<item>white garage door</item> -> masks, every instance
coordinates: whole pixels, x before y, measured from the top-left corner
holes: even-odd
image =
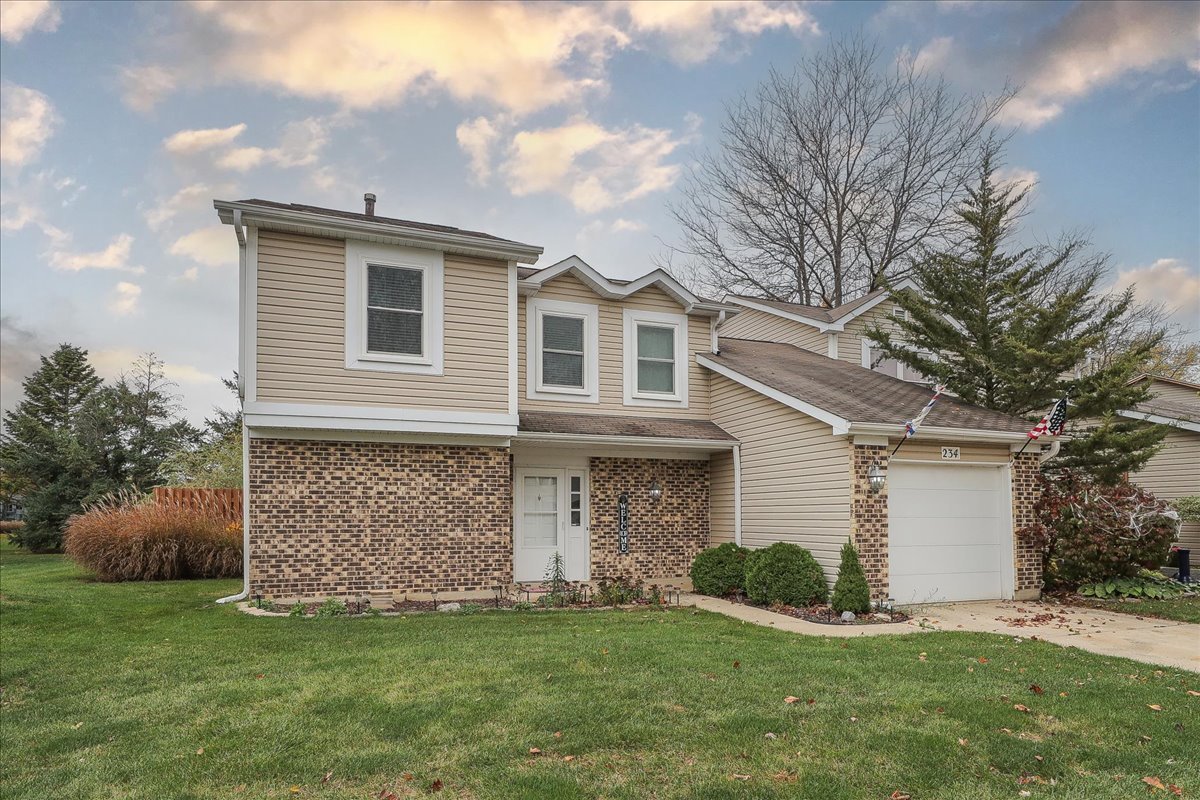
[[[888,486],[889,526],[889,568],[892,598],[899,604],[1005,598],[1010,596],[1012,551],[1006,469],[999,467],[903,463],[894,463],[889,467]]]

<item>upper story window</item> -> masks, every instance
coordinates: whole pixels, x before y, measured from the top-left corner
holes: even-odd
[[[598,306],[579,303],[532,298],[527,303],[526,335],[527,341],[527,394],[529,399],[545,399],[574,402],[598,402],[599,371],[598,366]]]
[[[349,240],[346,244],[346,301],[345,314],[346,368],[353,369],[439,375],[443,373],[443,258],[441,252]]]
[[[651,405],[687,407],[687,315],[625,309],[624,315],[624,401],[626,405]]]
[[[917,371],[897,360],[885,357],[878,347],[863,339],[863,366],[885,375],[914,383],[931,384],[932,380]],[[935,356],[926,352],[921,353],[927,357],[937,360]]]

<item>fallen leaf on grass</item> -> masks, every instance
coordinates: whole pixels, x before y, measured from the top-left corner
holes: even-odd
[[[437,792],[442,789],[444,784],[441,779],[435,779],[428,789],[432,792]]]
[[[1192,696],[1200,697],[1200,691],[1192,690],[1187,690],[1187,695]]]
[[[323,784],[329,783],[333,775],[332,770],[326,773],[321,782]]]
[[[777,782],[786,782],[790,783],[797,781],[797,776],[795,773],[786,771],[781,771],[772,775],[772,779]]]
[[[292,785],[289,790],[291,794],[299,794],[301,788],[297,785]]]
[[[414,780],[414,775],[410,772],[404,772],[401,777],[405,782]]]
[[[1153,711],[1157,712],[1161,712],[1163,709],[1161,705],[1155,704],[1149,704],[1147,707]]]
[[[379,800],[399,800],[396,794],[387,789],[383,789],[378,796]]]
[[[793,704],[799,701],[798,697],[789,695],[783,699],[786,704]]]
[[[1039,762],[1044,762],[1044,757],[1040,755],[1036,755],[1035,754],[1034,759]]]
[[[814,705],[816,701],[815,698],[808,698],[806,702],[807,705]]]
[[[1147,776],[1142,778],[1142,782],[1155,789],[1163,791],[1166,791],[1166,787],[1158,777],[1152,776]]]
[[[528,752],[532,755],[539,755],[543,752],[539,748],[535,747],[531,747]]]
[[[773,740],[777,739],[777,735],[772,732],[768,732],[764,735],[766,739]]]
[[[889,795],[889,800],[911,800],[911,796],[909,793],[898,790]]]
[[[609,650],[608,648],[602,648],[601,650],[601,654],[604,655],[608,655],[610,651]]]
[[[1013,708],[1018,711],[1024,713],[1030,713],[1030,709],[1026,706],[1018,703],[1013,705]]]
[[[553,737],[557,739],[561,739],[563,735],[563,731],[557,731],[553,733]]]
[[[981,656],[977,659],[979,664],[985,664],[989,663],[989,659]]]
[[[575,760],[575,756],[573,755],[566,755],[561,759],[565,762],[571,762]]]
[[[740,668],[740,661],[736,660],[735,660],[732,665],[734,669],[736,669]]]
[[[1036,695],[1040,695],[1044,694],[1044,689],[1040,686],[1036,684],[1031,684],[1029,687],[1030,691]]]
[[[75,730],[79,729],[83,726],[83,722],[81,721],[76,723],[71,727]]]
[[[921,652],[918,656],[919,661],[923,662],[927,661],[927,653],[923,652]]]
[[[203,747],[196,749],[196,755],[203,755],[205,751]]]
[[[735,780],[747,781],[751,779],[751,775],[747,774],[741,774],[733,773],[730,777]]]
[[[1024,772],[1018,777],[1017,781],[1018,785],[1039,784],[1046,782],[1041,776]]]

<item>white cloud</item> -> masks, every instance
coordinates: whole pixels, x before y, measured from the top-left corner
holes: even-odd
[[[1111,291],[1119,292],[1133,286],[1138,300],[1142,302],[1161,303],[1170,308],[1178,309],[1177,317],[1183,326],[1194,332],[1200,331],[1200,271],[1175,258],[1161,258],[1148,265],[1119,271]]]
[[[634,0],[625,4],[633,34],[647,36],[649,47],[662,48],[675,63],[686,66],[702,62],[730,46],[730,40],[736,37],[756,36],[773,29],[785,29],[796,35],[817,35],[821,32],[815,20],[802,5],[794,3],[772,3],[749,0],[716,3],[703,0]]]
[[[32,30],[51,32],[56,30],[61,20],[61,12],[57,5],[47,0],[0,0],[0,38],[13,43],[19,42]]]
[[[519,131],[513,138],[501,167],[511,192],[517,196],[546,192],[558,193],[568,198],[577,209],[586,213],[598,212],[671,187],[680,175],[680,166],[665,160],[682,144],[691,139],[699,119],[690,115],[688,122],[689,132],[679,137],[668,129],[654,129],[636,125],[620,129],[607,129],[583,117],[577,117],[558,127]]]
[[[169,197],[156,200],[152,206],[142,212],[148,226],[153,230],[159,230],[171,220],[184,211],[204,211],[211,212],[211,201],[215,198],[232,192],[234,187],[229,184],[220,184],[194,183],[184,187]]]
[[[60,121],[57,113],[46,95],[33,89],[4,81],[0,86],[0,162],[7,166],[20,167],[36,159],[47,141],[52,136]]]
[[[474,179],[479,183],[486,183],[490,177],[492,169],[492,149],[500,134],[496,125],[486,117],[481,116],[462,123],[456,128],[456,138],[460,148],[468,155]]]
[[[191,259],[207,266],[214,267],[237,263],[237,247],[233,234],[229,228],[221,225],[216,225],[193,231],[177,239],[169,248],[170,254]]]
[[[178,87],[243,82],[297,97],[337,102],[343,109],[370,109],[397,104],[437,92],[464,103],[482,103],[520,116],[558,105],[577,106],[590,95],[608,90],[608,61],[619,50],[638,46],[686,65],[736,51],[734,45],[769,30],[789,30],[796,34],[816,34],[817,25],[803,5],[759,0],[740,0],[722,3],[420,3],[356,3],[234,4],[198,2],[180,8],[177,36],[165,37],[173,49],[158,62],[126,68],[126,103],[144,110]]]
[[[916,69],[929,73],[937,72],[943,69],[953,52],[955,44],[953,37],[936,37],[921,48],[913,59],[913,65]]]
[[[117,283],[109,299],[108,308],[114,314],[120,316],[127,316],[138,310],[138,305],[142,290],[139,285],[129,282],[122,281]]]
[[[198,279],[199,271],[198,267],[193,266],[188,268],[179,276],[181,280],[190,281],[195,281]]]
[[[239,123],[225,128],[219,128],[184,130],[177,132],[163,141],[164,149],[171,154],[184,156],[193,155],[229,145],[243,133],[248,126],[244,123]]]
[[[145,271],[143,267],[128,264],[134,239],[131,235],[123,233],[115,237],[109,245],[100,251],[88,252],[72,252],[65,249],[52,249],[48,254],[50,264],[56,269],[75,272],[92,269],[123,271],[140,274]]]
[[[1020,167],[1005,167],[997,170],[994,177],[996,184],[1002,187],[1012,187],[1018,190],[1031,191],[1039,181],[1039,173],[1031,169]]]
[[[99,376],[106,380],[114,380],[127,373],[130,367],[143,353],[129,348],[117,347],[89,351],[89,360]],[[220,382],[219,376],[207,372],[191,365],[165,361],[162,368],[165,377],[180,384],[207,384]]]
[[[613,221],[611,228],[613,232],[637,232],[646,230],[647,226],[644,222],[619,218]]]

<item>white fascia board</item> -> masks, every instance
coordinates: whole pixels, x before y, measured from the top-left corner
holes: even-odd
[[[544,251],[542,247],[479,237],[461,233],[432,231],[386,222],[379,222],[335,217],[302,210],[270,208],[254,204],[215,200],[214,205],[222,223],[232,224],[233,212],[240,211],[247,224],[274,222],[307,227],[324,234],[338,237],[355,236],[375,236],[395,239],[399,244],[437,249],[448,248],[458,252],[533,264]]]
[[[623,446],[712,451],[731,451],[738,445],[738,441],[684,439],[661,437],[576,434],[529,432],[520,431],[514,436],[514,441],[525,443],[564,444]]]
[[[518,419],[517,415],[504,413],[447,411],[434,409],[348,406],[269,402],[247,402],[244,409],[247,425],[252,428],[276,428],[447,434],[466,434],[509,437],[515,433]]]
[[[1024,442],[1028,437],[1026,432],[995,431],[983,429],[951,428],[921,425],[914,439],[940,439],[1003,443]],[[857,435],[878,435],[894,438],[902,437],[904,432],[904,422],[892,424],[851,422],[850,433]]]
[[[511,436],[417,433],[398,431],[372,431],[325,429],[304,429],[260,427],[247,429],[248,439],[277,439],[307,441],[366,442],[475,446],[510,447]]]
[[[716,362],[702,354],[696,354],[697,363],[710,370],[782,404],[832,426],[834,435],[844,435],[849,433],[851,423],[846,419],[759,382]]]
[[[1148,413],[1129,410],[1118,410],[1117,414],[1123,417],[1176,427],[1185,430],[1196,432],[1200,432],[1200,423]]]
[[[766,304],[759,303],[747,298],[729,297],[726,302],[770,314],[781,318],[815,327],[822,333],[833,331],[841,331],[844,326],[840,324],[828,323],[795,313],[782,310]]]

